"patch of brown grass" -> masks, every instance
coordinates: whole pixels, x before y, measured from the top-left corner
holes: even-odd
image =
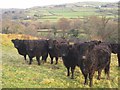
[[[0,41],[2,45],[8,46],[12,44],[11,41],[12,39],[16,39],[29,40],[35,40],[39,38],[35,37],[34,37],[30,35],[20,34],[0,34],[0,36],[2,39]]]

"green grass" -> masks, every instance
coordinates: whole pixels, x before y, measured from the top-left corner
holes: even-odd
[[[47,8],[33,8],[29,9],[27,13],[25,13],[31,16],[37,15],[39,17],[35,17],[37,18],[37,21],[46,21],[44,20],[56,21],[60,18],[64,18],[63,17],[71,19],[72,18],[78,18],[78,17],[80,18],[90,16],[98,15],[98,16],[102,15],[106,15],[104,16],[115,18],[114,16],[116,15],[111,12],[117,12],[118,9],[116,8],[102,8],[98,9],[100,8],[90,7],[77,7],[73,6],[75,7],[69,6],[71,7],[67,7],[63,8],[64,7],[57,8],[55,7],[51,8],[45,7]],[[103,12],[100,12],[100,10],[103,10]]]
[[[50,18],[55,17],[55,19],[64,17],[67,18],[75,18],[82,17],[86,16],[97,15],[97,13],[95,13],[94,9],[84,9],[86,8],[82,9],[78,10],[79,9],[75,9],[76,11],[75,12],[70,9],[66,8],[64,9],[59,9],[47,10],[50,12],[54,13],[55,15],[59,15],[57,16],[47,16],[45,17]],[[43,16],[43,18],[44,18],[44,17]]]
[[[43,64],[42,63],[39,67],[37,64],[37,62],[35,58],[34,59],[32,65],[28,65],[28,63],[25,63],[23,57],[18,54],[16,49],[13,46],[13,44],[8,45],[10,46],[5,46],[3,43],[2,48],[2,70],[2,87],[5,88],[89,88],[88,84],[87,86],[85,86],[83,85],[84,79],[82,74],[81,73],[80,69],[77,67],[76,66],[75,73],[75,79],[73,79],[73,80],[66,76],[66,69],[64,65],[63,64],[61,59],[59,59],[59,61],[58,65],[53,64],[52,66],[50,63],[50,58],[47,59],[47,63]],[[117,67],[118,63],[117,64],[117,59],[116,55],[112,55],[111,62],[110,76],[110,80],[107,80],[105,76],[104,72],[102,72],[102,78],[101,80],[97,80],[97,72],[95,73],[94,78],[94,84],[93,88],[118,88],[118,72],[120,69],[120,68]],[[27,59],[28,61],[28,56]],[[9,43],[11,43],[10,41]]]

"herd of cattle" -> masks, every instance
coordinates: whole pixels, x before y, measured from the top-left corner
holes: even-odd
[[[24,56],[25,61],[26,59],[26,55],[28,55],[30,62],[29,60],[29,64],[32,64],[32,58],[35,56],[39,66],[41,64],[40,61],[40,57],[42,57],[42,59],[45,63],[46,62],[48,55],[48,53],[51,59],[51,64],[53,64],[53,58],[57,59],[56,60],[56,65],[58,62],[58,58],[61,57],[62,57],[63,63],[67,69],[67,76],[70,76],[70,69],[72,74],[71,76],[72,80],[74,77],[74,71],[76,66],[80,67],[80,68],[85,80],[84,82],[85,86],[88,82],[87,78],[89,78],[90,81],[89,86],[91,87],[93,84],[93,76],[96,70],[97,72],[98,70],[98,75],[97,79],[100,80],[101,76],[101,72],[104,68],[105,74],[107,74],[107,79],[109,79],[110,66],[111,58],[111,53],[117,54],[119,67],[120,67],[120,44],[106,43],[107,42],[96,41],[82,42],[78,41],[72,44],[66,40],[55,40],[51,39],[47,40],[25,40],[13,39],[12,41],[14,45],[14,46],[18,51],[19,54]]]

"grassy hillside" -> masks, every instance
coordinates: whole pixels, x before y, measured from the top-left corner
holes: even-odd
[[[33,7],[26,9],[10,9],[6,10],[8,9],[3,10],[3,18],[7,18],[10,17],[15,20],[23,20],[27,21],[32,20],[43,21],[47,20],[54,21],[58,20],[58,19],[63,17],[72,19],[73,18],[78,18],[78,17],[82,18],[87,16],[96,15],[103,15],[114,18],[116,17],[118,13],[117,12],[118,6],[116,1],[116,3],[102,2],[79,2],[77,3],[67,4],[57,5],[53,5],[41,7],[39,6]]]
[[[22,56],[19,55],[10,40],[13,38],[17,38],[19,36],[17,35],[9,35],[9,37],[8,39],[8,35],[2,35],[2,56],[2,87],[5,88],[89,88],[88,84],[87,86],[85,86],[83,85],[84,79],[79,68],[77,67],[75,71],[75,79],[73,79],[73,80],[66,76],[66,69],[62,63],[62,61],[60,58],[58,65],[53,64],[52,66],[50,63],[50,58],[47,59],[47,63],[43,64],[42,63],[39,67],[37,64],[37,62],[34,57],[34,59],[32,65],[28,65],[28,63],[25,63],[25,62]],[[97,80],[97,71],[96,74],[94,76],[94,84],[93,88],[118,88],[118,72],[120,69],[116,66],[118,65],[116,55],[112,55],[111,62],[110,76],[110,80],[106,80],[106,78],[104,72],[102,72],[102,78],[101,80]],[[27,60],[28,62],[28,57]],[[6,44],[7,42],[7,46]]]

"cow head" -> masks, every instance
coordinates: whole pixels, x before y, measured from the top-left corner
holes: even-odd
[[[69,52],[72,48],[72,45],[70,45],[67,43],[62,43],[59,45],[60,53],[62,56],[63,57],[67,56]]]
[[[109,44],[111,45],[111,49],[112,53],[116,54],[118,51],[118,44]]]
[[[80,58],[82,59],[86,59],[87,56],[90,50],[91,46],[88,42],[83,42],[85,43],[82,43],[78,45],[77,46],[78,52],[79,50]]]
[[[48,47],[50,50],[54,48],[56,43],[58,42],[55,40],[50,39],[46,42],[48,42]]]
[[[13,39],[11,40],[14,45],[15,48],[19,48],[22,42],[22,40],[17,39]]]

